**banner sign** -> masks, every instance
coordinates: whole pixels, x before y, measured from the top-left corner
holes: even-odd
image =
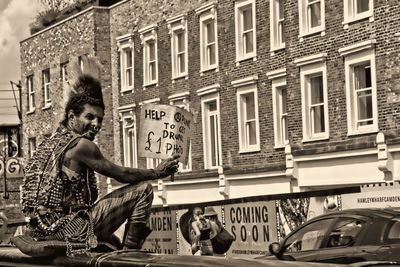
[[[179,228],[178,233],[178,245],[179,255],[192,255],[191,245],[192,241],[191,239],[193,233],[191,233],[192,229],[190,225],[191,221],[192,213],[193,209],[186,209],[184,210],[178,210],[177,212],[178,224]],[[222,226],[222,210],[221,206],[210,206],[205,208],[205,215],[210,215],[211,210],[215,218],[215,222]]]
[[[138,149],[138,154],[143,157],[165,159],[169,157],[173,154],[178,154],[181,156],[180,160],[183,164],[187,164],[191,133],[191,129],[193,122],[193,115],[185,109],[176,106],[149,104],[144,104],[141,110],[139,136]]]
[[[269,244],[278,241],[276,210],[275,201],[261,201],[259,202],[253,202],[229,205],[224,205],[225,215],[225,221],[226,229],[233,235],[234,240],[230,249],[227,253],[227,256],[232,256],[253,258],[259,255],[263,255],[267,254]]]
[[[356,208],[377,208],[396,207],[400,207],[400,195],[399,197],[400,184],[397,182],[388,184],[384,183],[380,184],[374,184],[363,186],[361,186],[361,192],[359,193],[343,194],[341,197],[342,210]]]
[[[152,230],[152,232],[147,238],[143,245],[142,249],[148,251],[155,253],[166,254],[177,254],[177,238],[176,215],[176,211],[165,211],[152,213],[150,216],[150,227]]]

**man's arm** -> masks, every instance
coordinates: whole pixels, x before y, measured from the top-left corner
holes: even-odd
[[[73,159],[84,164],[95,171],[106,176],[111,177],[122,183],[137,183],[141,181],[164,178],[176,172],[178,167],[178,160],[179,156],[175,156],[160,163],[156,169],[145,169],[131,168],[117,165],[106,159],[102,154],[96,144],[86,138],[82,138],[75,147],[71,149],[71,155]]]

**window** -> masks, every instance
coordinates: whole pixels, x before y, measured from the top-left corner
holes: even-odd
[[[61,85],[63,92],[63,98],[66,102],[66,99],[69,97],[67,96],[69,89],[68,91],[69,86],[68,79],[68,62],[65,62],[60,64],[60,71]]]
[[[284,19],[284,0],[271,0],[270,3],[270,41],[271,51],[273,51],[284,48],[285,46],[285,42]]]
[[[286,81],[283,79],[273,81],[272,86],[273,98],[274,127],[275,143],[275,147],[282,147],[289,143],[288,134],[288,121],[287,94]]]
[[[251,58],[256,59],[256,23],[255,4],[255,0],[249,0],[245,1],[235,1],[235,9],[236,49],[236,61],[238,62],[245,59]]]
[[[303,106],[303,135],[304,141],[316,139],[327,138],[329,137],[328,120],[327,96],[326,79],[326,71],[324,66],[320,66],[319,68],[306,70],[302,69],[301,78]]]
[[[50,69],[47,69],[42,72],[42,81],[43,95],[42,93],[43,99],[43,108],[47,108],[51,106],[50,89]]]
[[[148,169],[153,169],[157,167],[158,165],[159,164],[160,164],[162,160],[161,159],[153,158],[146,158],[146,164]]]
[[[167,20],[170,31],[171,37],[171,49],[172,71],[172,79],[183,77],[187,77],[188,73],[188,58],[187,41],[188,43],[187,36],[187,22],[184,16],[180,16]]]
[[[174,105],[189,111],[189,92],[183,92],[185,93],[180,93],[175,95],[169,96],[170,104],[170,105]],[[179,163],[179,170],[180,172],[191,171],[192,169],[192,163],[191,148],[191,144],[189,144],[188,160],[187,164],[183,165],[182,163]]]
[[[345,57],[346,94],[348,118],[348,127],[349,135],[366,133],[378,131],[378,120],[376,86],[375,53],[373,49],[369,49],[369,50],[359,53],[352,54]]]
[[[217,42],[216,11],[213,5],[209,5],[205,8],[197,9],[196,12],[200,13],[200,53],[201,73],[208,70],[218,68],[218,49]]]
[[[157,42],[157,35],[153,25],[152,27],[144,29],[140,31],[141,35],[141,39],[143,44],[143,86],[147,86],[155,84],[158,84],[158,65]]]
[[[202,107],[203,125],[203,133],[204,151],[205,169],[215,169],[222,165],[221,162],[221,139],[220,135],[219,98],[219,94],[215,93],[202,98],[201,103]]]
[[[68,71],[67,66],[68,68],[68,62],[65,62],[60,65],[60,72],[61,82],[63,82],[63,83],[68,81]]]
[[[335,224],[329,236],[327,247],[338,247],[349,246],[354,243],[364,224],[364,222],[355,219],[347,218],[340,218]]]
[[[325,53],[304,57],[299,59],[295,59],[294,62],[300,69],[300,79],[302,102],[303,139],[303,142],[325,139],[329,138],[329,127],[327,81],[326,66],[325,62],[327,54]]]
[[[309,224],[305,226],[300,228],[299,230],[295,232],[289,237],[287,239],[283,245],[285,249],[285,252],[296,252],[314,250],[318,250],[321,246],[324,238],[328,230],[334,219],[324,219]]]
[[[372,22],[373,20],[373,0],[344,0],[344,20],[345,28],[347,27],[349,22],[351,22],[369,17]]]
[[[240,86],[240,84],[236,84],[233,86],[238,85],[237,92],[237,104],[238,116],[239,138],[239,145],[240,153],[247,152],[259,151],[260,149],[259,127],[258,108],[258,104],[257,89],[256,85],[248,85]]]
[[[130,34],[122,36],[117,38],[117,42],[118,48],[120,55],[120,73],[121,89],[120,87],[121,92],[125,92],[133,90],[134,86],[134,75],[133,64],[134,60],[133,51],[134,51],[133,46],[133,36]]]
[[[34,153],[36,150],[36,138],[34,137],[30,138],[28,138],[28,146],[29,158],[31,158],[34,154]]]
[[[129,167],[136,168],[137,166],[137,147],[136,138],[135,121],[133,117],[131,116],[127,116],[122,118],[123,138],[124,163],[124,166]]]
[[[27,104],[28,104],[27,108],[27,112],[34,112],[35,110],[35,92],[33,86],[33,75],[29,76],[28,76],[26,81],[27,83],[26,88],[27,86],[28,95],[28,99]]]
[[[325,31],[325,0],[299,0],[299,9],[300,37],[318,32],[321,32],[321,36],[325,34],[324,29]]]

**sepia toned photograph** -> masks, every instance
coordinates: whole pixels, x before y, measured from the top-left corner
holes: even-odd
[[[209,266],[316,266],[400,266],[400,2],[395,0],[0,0],[0,266]]]

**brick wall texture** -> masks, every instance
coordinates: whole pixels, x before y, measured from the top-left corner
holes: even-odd
[[[23,82],[27,75],[33,74],[38,106],[34,114],[26,115],[26,88],[24,92],[23,131],[25,154],[28,136],[42,136],[54,127],[61,113],[60,99],[62,95],[59,89],[52,91],[53,107],[43,111],[40,106],[41,70],[51,67],[51,77],[57,77],[52,84],[52,88],[60,88],[59,75],[60,58],[74,59],[81,54],[87,53],[99,56],[104,66],[102,82],[106,106],[106,116],[98,142],[105,156],[120,163],[123,158],[121,143],[122,135],[117,107],[136,103],[136,117],[140,114],[139,102],[158,97],[163,104],[169,104],[168,96],[179,92],[190,91],[190,108],[197,118],[192,147],[193,172],[204,170],[204,162],[200,99],[195,90],[217,83],[220,83],[220,99],[223,164],[227,169],[252,170],[285,164],[284,148],[274,149],[272,94],[271,80],[265,75],[269,71],[285,68],[288,94],[288,123],[290,144],[300,150],[317,151],[321,146],[323,151],[334,151],[341,148],[360,147],[360,144],[372,144],[376,134],[348,136],[345,85],[344,58],[339,55],[338,49],[360,42],[375,39],[375,53],[379,130],[398,134],[400,122],[399,104],[400,50],[400,6],[396,0],[374,0],[374,20],[365,19],[350,23],[346,30],[343,26],[343,0],[325,0],[325,35],[317,34],[306,36],[299,40],[299,13],[297,0],[284,0],[286,48],[270,54],[270,6],[268,0],[256,0],[257,61],[247,60],[235,65],[235,37],[234,0],[220,0],[216,2],[218,34],[219,72],[209,71],[200,76],[199,15],[193,11],[209,1],[190,0],[186,1],[173,0],[135,1],[122,1],[108,9],[96,8],[21,42],[21,65]],[[326,52],[326,57],[330,135],[328,140],[303,143],[300,77],[300,69],[294,63],[294,59]],[[260,129],[261,151],[251,153],[239,154],[236,91],[230,82],[258,74],[257,87]],[[189,72],[188,79],[179,79],[171,83],[171,43],[166,20],[177,15],[186,15],[188,30]],[[153,24],[157,24],[159,84],[143,88],[143,66],[142,47],[139,30]],[[134,91],[120,95],[119,58],[116,38],[129,33],[133,34],[134,48]],[[145,167],[145,159],[139,157],[139,167]]]

